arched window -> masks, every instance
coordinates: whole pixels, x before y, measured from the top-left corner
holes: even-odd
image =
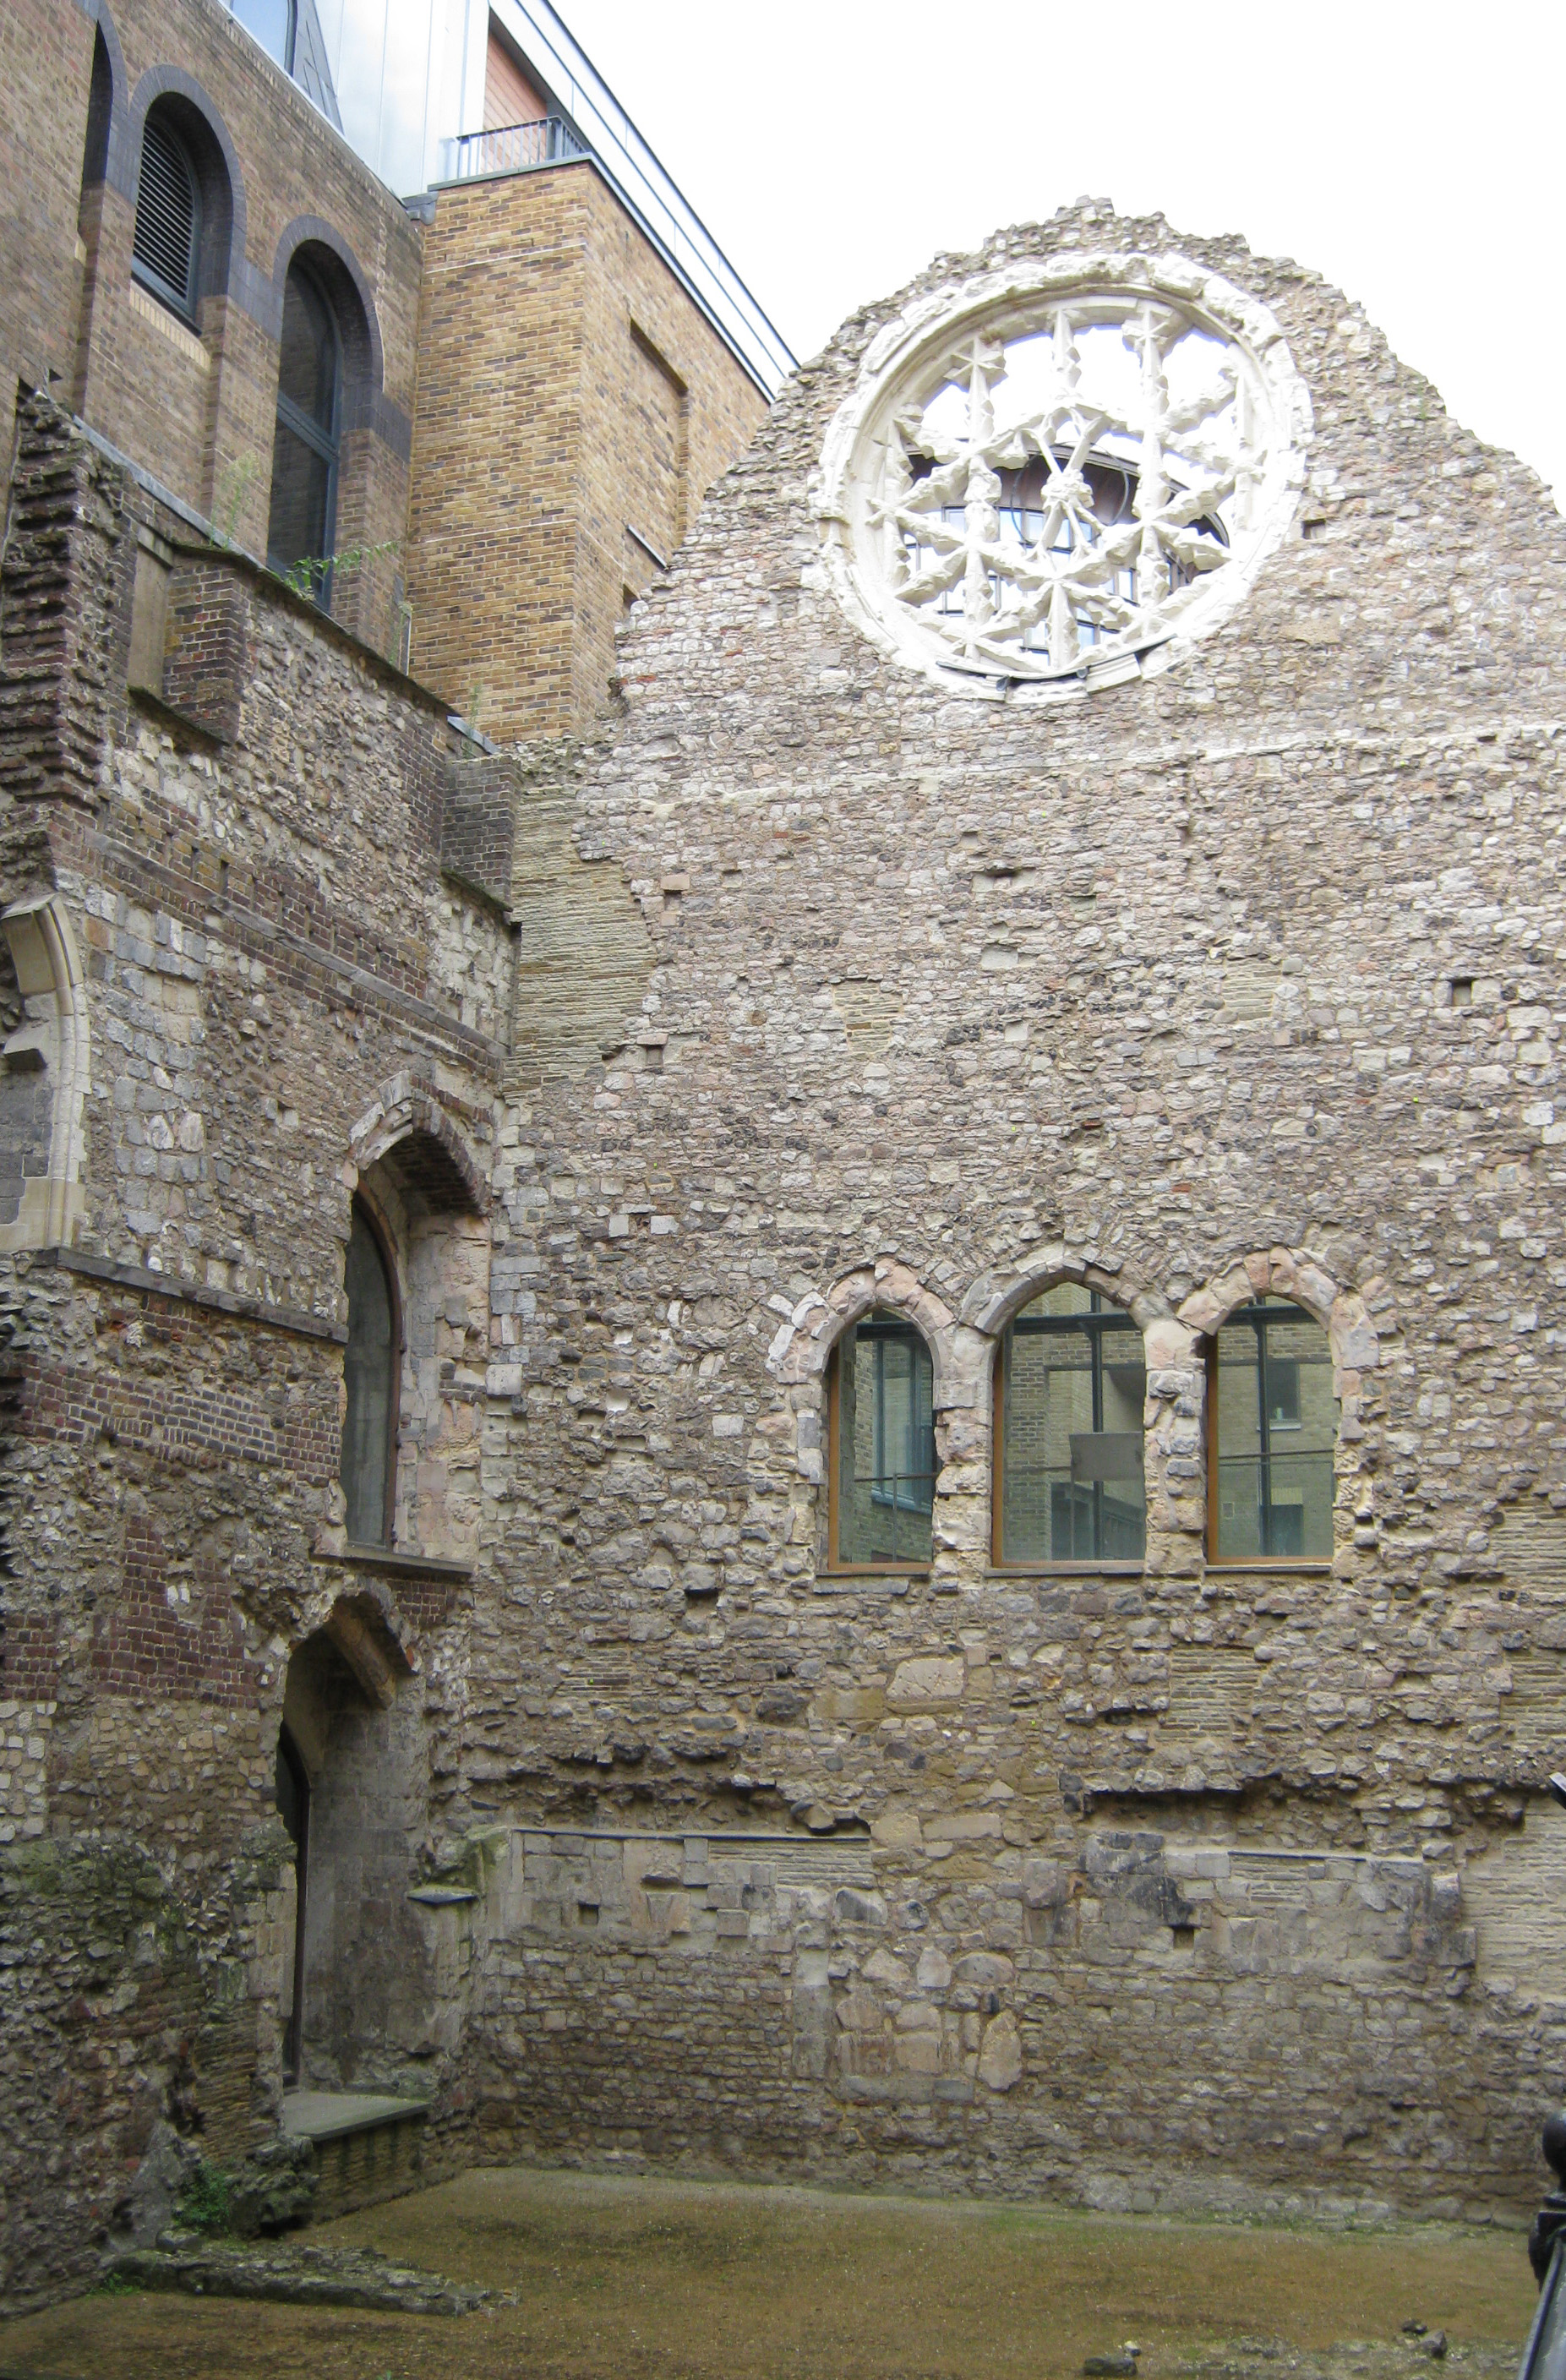
[[[1143,1441],[1146,1370],[1142,1338],[1131,1316],[1084,1286],[1065,1282],[1044,1293],[1017,1315],[1004,1334],[997,1368],[994,1559],[1002,1565],[1141,1563],[1147,1548]]]
[[[293,0],[227,0],[232,13],[263,50],[289,75],[293,73],[296,30],[296,10]]]
[[[278,572],[297,573],[301,565],[320,565],[309,573],[310,590],[325,608],[331,576],[325,566],[334,550],[342,404],[342,346],[333,308],[316,277],[297,259],[289,268],[285,289],[268,541],[268,560]]]
[[[346,1410],[343,1427],[341,1476],[346,1508],[346,1532],[351,1544],[390,1545],[395,1500],[395,1466],[401,1354],[398,1306],[393,1277],[379,1234],[361,1200],[353,1206],[346,1273],[348,1337],[345,1355]]]
[[[1328,1334],[1301,1306],[1269,1295],[1233,1310],[1209,1342],[1208,1419],[1209,1559],[1220,1561],[1330,1560],[1333,1550],[1334,1454],[1340,1416]]]
[[[833,1351],[829,1370],[829,1564],[835,1569],[923,1566],[931,1559],[933,1500],[937,1469],[933,1418],[933,1368],[929,1347],[914,1326],[894,1313],[877,1309],[844,1333]]]
[[[201,209],[200,183],[190,152],[163,109],[154,106],[145,120],[133,237],[132,263],[133,276],[194,327],[200,266]]]

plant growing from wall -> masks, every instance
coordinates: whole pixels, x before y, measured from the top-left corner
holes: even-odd
[[[308,601],[322,603],[329,580],[339,575],[348,575],[379,559],[400,552],[400,540],[389,540],[375,544],[344,549],[328,556],[301,557],[285,570],[275,573],[292,590]]]
[[[225,2168],[203,2158],[197,2166],[176,2204],[180,2222],[187,2228],[210,2236],[227,2233],[232,2228],[232,2179]]]

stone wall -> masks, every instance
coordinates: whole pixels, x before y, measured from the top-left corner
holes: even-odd
[[[853,1843],[885,1920],[843,1919],[756,1877],[745,1930],[620,1931],[616,1852],[584,1849],[558,1894],[546,1853],[474,2030],[472,2082],[495,2140],[662,2156],[735,2139],[758,2161],[1098,2197],[1259,2204],[1287,2192],[1517,2209],[1534,2193],[1538,2111],[1561,2086],[1561,1954],[1536,1886],[1554,1819],[1542,1793],[1566,1595],[1559,1138],[1561,526],[1529,473],[1464,434],[1345,300],[1308,274],[1147,225],[1071,215],[1008,236],[856,319],[791,385],[623,643],[624,722],[585,779],[576,840],[583,864],[624,868],[640,903],[652,965],[601,1073],[550,1053],[502,1126],[485,1538],[452,1825]],[[898,312],[1016,259],[1105,249],[1192,254],[1272,310],[1308,391],[1316,424],[1292,529],[1233,617],[1167,670],[1042,709],[950,691],[881,656],[838,608],[809,492],[831,419]],[[1133,1576],[991,1568],[992,1365],[1011,1314],[1055,1281],[1080,1281],[1130,1310],[1147,1354],[1148,1557]],[[1305,1567],[1220,1567],[1206,1549],[1204,1350],[1224,1314],[1260,1293],[1297,1300],[1329,1330],[1340,1410],[1332,1560]],[[853,1579],[826,1563],[825,1378],[837,1332],[874,1305],[908,1317],[932,1347],[941,1475],[929,1569]],[[1274,2018],[1294,2045],[1281,2096]]]
[[[1487,2100],[1491,2021],[1468,2002],[1475,1941],[1457,1922],[1459,1885],[1421,1860],[1091,1828],[1063,1859],[1002,1849],[998,1813],[992,1828],[931,1817],[923,1848],[941,1864],[907,1863],[861,1835],[527,1833],[504,1854],[478,1990],[471,2077],[477,2140],[486,2156],[697,2164],[1021,2195],[1066,2194],[1097,2205],[1284,2212],[1303,2201],[1373,2213],[1400,2198],[1432,2215],[1488,2214],[1511,2164],[1506,2111]],[[1437,2078],[1454,2026],[1475,2068],[1475,2083],[1455,2107]],[[1524,2026],[1532,2055],[1560,2058],[1560,2010]],[[1419,2177],[1412,2192],[1388,2189],[1393,2156]]]
[[[401,1895],[416,1873],[429,1792],[431,1712],[451,1694],[445,1648],[477,1533],[477,1418],[485,1355],[491,1107],[511,1009],[512,937],[493,901],[448,879],[440,856],[453,739],[441,706],[250,564],[196,545],[184,527],[42,397],[24,400],[0,612],[0,862],[18,987],[40,971],[7,1049],[26,1041],[34,1099],[9,1153],[30,1164],[47,1112],[51,1174],[3,1243],[5,1633],[0,1683],[0,1883],[5,1907],[6,2299],[91,2274],[103,2231],[126,2220],[143,2150],[168,2125],[233,2165],[276,2127],[294,1859],[273,1805],[278,1730],[292,1655],[326,1640],[369,1684],[377,1718],[334,1749],[322,1806],[372,1809],[381,1864],[359,1843],[337,1888],[357,1959],[358,2069],[408,2079],[437,2055],[435,1963],[407,1964]],[[394,1249],[408,1328],[397,1424],[405,1452],[395,1548],[345,1549],[339,1474],[346,1239],[354,1188],[377,1172],[398,1184],[403,1232]],[[127,684],[148,536],[192,600],[169,605],[169,668],[153,686]],[[184,626],[213,614],[227,625],[194,679],[182,665]],[[325,2080],[345,2070],[324,1987],[314,2037]],[[387,1873],[389,1920],[366,1932],[358,1883]],[[318,1880],[329,1912],[334,1864],[327,1825]]]

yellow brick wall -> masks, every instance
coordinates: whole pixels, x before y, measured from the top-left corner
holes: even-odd
[[[415,673],[499,741],[581,731],[604,710],[614,667],[614,638],[628,589],[642,592],[655,565],[627,534],[628,523],[667,559],[712,480],[747,448],[767,403],[589,162],[443,189],[425,249],[408,555]]]

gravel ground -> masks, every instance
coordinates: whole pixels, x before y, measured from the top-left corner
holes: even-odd
[[[371,2245],[399,2262],[496,2293],[479,2312],[446,2318],[111,2290],[0,2326],[0,2373],[48,2380],[1075,2380],[1086,2359],[1139,2346],[1138,2380],[1513,2380],[1535,2296],[1521,2233],[1414,2226],[1344,2232],[1096,2216],[1039,2208],[848,2195],[794,2189],[501,2168],[482,2171],[310,2232],[312,2244]],[[1402,2329],[1411,2320],[1447,2334],[1448,2353],[1437,2362]]]

